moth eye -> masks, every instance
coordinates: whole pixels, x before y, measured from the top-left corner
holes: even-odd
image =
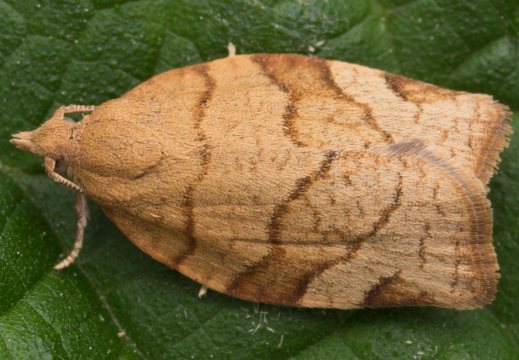
[[[64,176],[68,173],[67,172],[68,166],[64,160],[65,159],[57,159],[55,165],[55,171],[60,174]]]

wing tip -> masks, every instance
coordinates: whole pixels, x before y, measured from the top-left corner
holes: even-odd
[[[508,147],[510,137],[513,133],[513,129],[511,125],[512,112],[508,106],[502,104],[491,98],[493,108],[496,110],[496,115],[490,120],[496,123],[489,135],[487,142],[485,143],[481,152],[482,156],[478,159],[478,163],[476,166],[476,174],[481,179],[484,184],[487,184],[498,169],[501,160],[500,155],[502,151]]]
[[[458,166],[435,152],[434,147],[430,147],[420,140],[412,139],[406,141],[399,142],[380,149],[381,152],[394,156],[406,156],[419,157],[439,168],[452,177],[459,184],[471,206],[470,224],[472,236],[460,243],[460,249],[464,253],[463,258],[470,259],[470,282],[463,281],[467,288],[467,292],[456,291],[456,296],[445,293],[440,303],[430,303],[424,302],[418,305],[443,307],[459,309],[475,309],[480,308],[493,302],[497,291],[497,284],[500,276],[497,258],[492,242],[492,209],[490,201],[487,197],[485,183],[481,181],[479,176]],[[512,131],[504,117],[500,125],[501,137],[497,136],[499,142],[495,142],[495,151],[494,155],[498,160],[500,152],[508,143],[507,135]],[[464,275],[460,275],[461,280]]]

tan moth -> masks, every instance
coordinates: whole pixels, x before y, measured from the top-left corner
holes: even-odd
[[[424,305],[462,309],[483,307],[494,299],[499,269],[492,243],[492,215],[487,186],[511,131],[509,110],[488,96],[448,90],[359,65],[298,55],[240,55],[165,72],[142,83],[119,98],[96,106],[62,106],[38,129],[13,135],[12,144],[43,157],[48,177],[77,191],[78,224],[74,251],[56,267],[70,266],[80,251],[86,219],[86,195],[98,203],[106,214],[135,245],[157,260],[191,278],[208,288],[243,299],[291,306],[335,308]],[[68,112],[88,113],[76,124],[66,119]],[[67,175],[55,171],[56,161],[68,165]]]

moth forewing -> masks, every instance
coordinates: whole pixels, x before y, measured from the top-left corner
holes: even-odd
[[[486,185],[495,170],[510,131],[510,110],[484,95],[453,91],[362,66],[298,55],[259,55],[236,56],[173,70],[155,76],[120,97],[97,106],[81,121],[50,134],[51,147],[34,140],[29,148],[25,134],[12,140],[23,148],[56,161],[65,159],[74,184],[97,203],[127,237],[146,253],[209,288],[243,299],[290,306],[345,308],[422,305],[467,309],[480,307],[493,301],[499,269],[491,239],[491,208],[486,196]]]

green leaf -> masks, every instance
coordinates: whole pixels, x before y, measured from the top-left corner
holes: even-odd
[[[491,94],[517,112],[519,108],[519,0],[304,0],[252,0],[224,1],[122,0],[28,1],[0,0],[0,359],[249,359],[488,359],[519,359],[519,225],[519,135],[513,135],[510,148],[504,153],[500,171],[492,181],[490,195],[495,211],[494,239],[502,274],[496,301],[483,310],[461,312],[428,308],[345,311],[296,309],[254,304],[211,292],[202,301],[196,297],[199,285],[141,254],[91,202],[92,213],[84,250],[75,264],[61,273],[51,269],[61,254],[71,248],[75,225],[73,192],[46,179],[38,158],[16,150],[7,142],[12,132],[36,128],[60,105],[74,103],[97,104],[119,96],[138,83],[163,70],[226,56],[226,45],[231,40],[241,53],[264,52],[298,52],[364,64],[452,88]],[[514,127],[519,134],[519,118],[514,116]]]

